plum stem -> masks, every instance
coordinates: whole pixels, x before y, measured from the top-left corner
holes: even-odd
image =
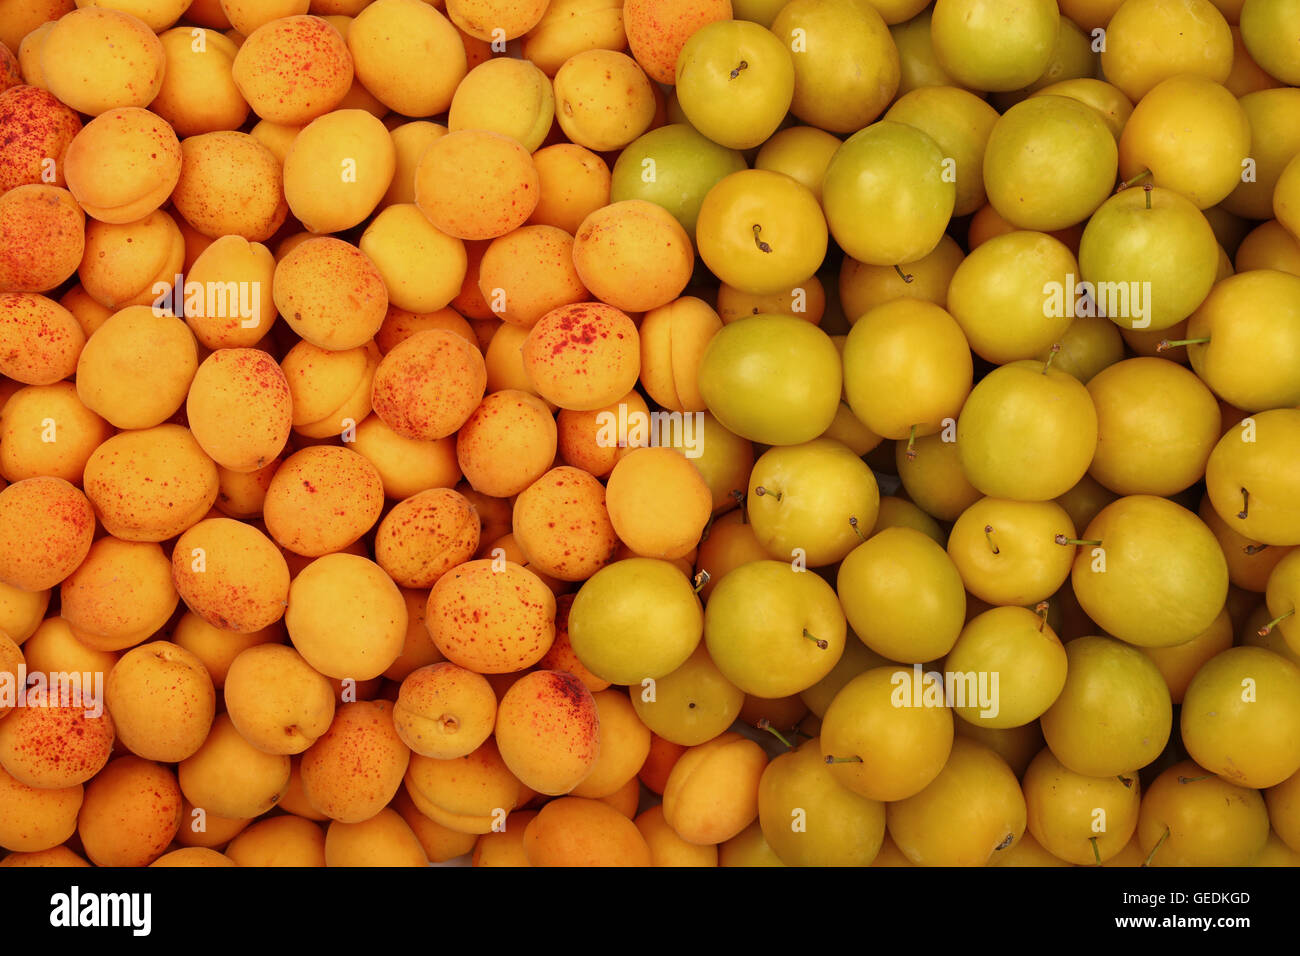
[[[1163,339],[1158,343],[1156,348],[1157,352],[1164,352],[1176,347],[1184,346],[1194,344],[1207,344],[1211,341],[1209,337],[1175,340]]]
[[[992,536],[994,529],[991,524],[986,524],[984,528],[984,534],[993,554],[996,555],[1000,554],[1000,549],[993,540]]]
[[[1266,624],[1258,629],[1257,633],[1261,637],[1265,637],[1269,635],[1274,628],[1284,620],[1295,613],[1295,609],[1293,608],[1270,621]]]
[[[910,429],[908,441],[905,453],[905,458],[909,461],[915,460],[916,456],[915,444],[916,436],[916,430],[917,426],[913,424]]]
[[[1243,487],[1240,490],[1243,497],[1243,508],[1237,515],[1237,519],[1246,520],[1248,516],[1249,498],[1249,491]]]
[[[772,734],[783,744],[789,749],[793,749],[793,744],[780,732],[773,726],[768,718],[760,718],[756,725],[757,729],[766,731]]]
[[[1142,864],[1143,867],[1149,867],[1153,858],[1161,846],[1170,835],[1170,828],[1166,826],[1163,834],[1152,849]]]
[[[1243,547],[1244,554],[1245,553],[1252,556],[1257,554],[1268,548],[1269,544],[1250,544]]]
[[[1057,534],[1054,539],[1055,543],[1059,545],[1063,545],[1083,546],[1087,545],[1098,546],[1102,543],[1100,540],[1088,539],[1080,539],[1070,538],[1063,534]]]
[[[828,756],[824,758],[826,764],[853,763],[863,763],[861,756],[842,757]]]
[[[1145,208],[1149,211],[1152,207],[1152,198],[1153,184],[1147,182],[1143,187],[1145,195]]]
[[[1098,840],[1096,836],[1088,838],[1092,847],[1096,864],[1098,866],[1102,866],[1102,861],[1099,853],[1098,844]]]
[[[1121,182],[1117,190],[1117,192],[1138,184],[1142,180],[1151,175],[1150,169],[1145,169],[1128,180]]]
[[[739,77],[740,72],[748,68],[748,64],[746,60],[741,60],[736,68],[735,68],[730,71],[729,78],[734,80]]]
[[[693,577],[693,589],[697,594],[709,583],[711,576],[707,570],[702,569]]]
[[[760,251],[766,253],[772,253],[771,245],[761,239],[761,234],[762,228],[760,224],[753,224],[752,228],[754,237],[755,244]]]
[[[865,542],[867,538],[861,530],[857,516],[850,516],[849,521],[850,525],[857,534],[861,540]]]
[[[781,501],[783,496],[781,492],[773,492],[769,491],[762,486],[757,486],[755,489],[755,494],[759,496],[771,495],[779,502]]]
[[[894,267],[895,271],[904,282],[909,284],[913,282],[915,277],[913,274],[907,273],[904,272],[899,265],[895,264]]]
[[[824,650],[828,649],[828,643],[826,640],[817,638],[813,635],[805,628],[802,632],[802,636],[814,642],[818,648]]]
[[[1044,363],[1042,374],[1046,374],[1056,356],[1061,350],[1062,345],[1058,342],[1053,344],[1049,350],[1047,358]]]
[[[1040,623],[1038,629],[1041,634],[1043,632],[1047,622],[1047,618],[1049,609],[1049,602],[1045,600],[1039,602],[1035,607],[1035,613],[1040,619]]]

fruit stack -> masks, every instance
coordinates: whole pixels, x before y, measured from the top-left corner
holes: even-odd
[[[1300,862],[1300,55],[1300,5],[1290,0],[199,0],[0,0],[0,866],[851,865],[1295,865]]]

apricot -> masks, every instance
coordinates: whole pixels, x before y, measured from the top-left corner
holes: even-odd
[[[80,328],[70,313],[55,301],[37,294],[9,292],[0,294],[0,373],[27,385],[50,385],[68,377],[76,367],[78,357],[85,341]]]
[[[241,819],[257,817],[276,805],[288,786],[291,760],[287,755],[269,754],[254,748],[238,731],[227,713],[216,717],[209,734],[199,750],[178,764],[179,786],[185,797],[195,806],[218,816]]]
[[[304,793],[313,807],[331,819],[347,823],[357,823],[375,816],[391,801],[401,785],[410,760],[410,750],[399,736],[394,725],[392,704],[387,701],[359,701],[340,705],[323,735],[302,755],[301,770]],[[357,773],[356,767],[365,767],[365,774]]]
[[[55,789],[40,789],[26,786],[0,768],[0,847],[17,852],[41,852],[62,844],[75,833],[78,813],[82,803],[84,790],[81,785]]]
[[[390,303],[384,322],[374,338],[381,354],[385,354],[406,339],[421,331],[434,330],[446,330],[458,334],[470,344],[478,348],[479,340],[472,325],[452,307],[446,307],[423,313],[418,313],[398,308]]]
[[[541,146],[552,125],[555,104],[551,81],[543,71],[526,59],[495,57],[474,66],[457,86],[448,111],[447,130],[477,129],[493,131],[518,140],[530,154]]]
[[[286,17],[307,14],[311,0],[219,0],[220,11],[230,26],[245,38],[262,26],[272,21]]]
[[[191,432],[206,454],[220,466],[239,472],[257,471],[276,458],[285,447],[292,425],[292,401],[288,381],[272,356],[258,348],[216,350],[199,366],[192,380],[186,403],[187,418]]]
[[[634,422],[648,423],[650,411],[645,399],[634,389],[616,401],[601,408],[584,411],[562,409],[557,417],[558,449],[562,461],[580,468],[598,478],[608,475],[616,463],[637,447],[642,447],[644,443],[635,432]],[[748,470],[743,478],[747,481]]]
[[[234,234],[251,242],[262,242],[273,236],[285,221],[289,208],[283,194],[281,165],[273,153],[255,137],[241,132],[223,130],[188,137],[181,142],[182,165],[181,174],[171,197],[176,210],[202,235],[215,239]]]
[[[487,375],[483,354],[455,333],[442,330],[430,330],[417,333],[396,346],[382,359],[374,377],[371,402],[377,416],[402,438],[430,441],[450,436],[462,426],[479,404],[487,386]]]
[[[523,38],[522,55],[551,78],[572,55],[591,49],[624,50],[627,45],[622,4],[611,0],[551,0],[542,17]]]
[[[104,324],[115,311],[103,305],[88,294],[82,285],[78,283],[70,288],[59,299],[59,303],[73,315],[87,339]]]
[[[377,0],[359,11],[348,33],[347,44],[352,54],[357,77],[369,92],[394,112],[411,117],[431,116],[445,112],[458,85],[465,76],[468,68],[465,48],[454,26],[437,8],[420,0]]]
[[[767,756],[757,744],[733,732],[727,732],[707,743],[690,748],[674,765],[663,794],[664,818],[677,834],[690,844],[718,844],[737,836],[758,816],[758,784],[767,763]]]
[[[69,482],[57,477],[34,477],[17,482],[0,491],[0,581],[28,591],[51,589],[74,571],[89,551],[93,537],[95,520],[93,508],[84,494]]]
[[[26,688],[25,706],[15,707],[0,723],[0,767],[21,784],[39,789],[62,789],[86,783],[98,774],[110,758],[115,737],[115,728],[111,716],[103,711],[102,700],[87,699],[97,692],[98,688],[80,683],[80,695],[76,684],[62,684],[57,688]]]
[[[481,261],[478,282],[479,288],[495,313],[507,322],[530,329],[546,313],[557,307],[586,300],[589,294],[579,277],[573,262],[573,237],[559,228],[542,225],[526,225],[491,241]]]
[[[512,518],[516,540],[535,571],[566,581],[580,581],[588,578],[613,558],[619,542],[606,508],[606,491],[598,480],[580,469],[569,466],[560,466],[547,472],[517,497]]]
[[[422,756],[438,759],[451,759],[467,755],[478,749],[492,732],[497,708],[496,698],[487,680],[480,675],[443,660],[412,671],[402,682],[392,714],[398,734],[411,750]]]
[[[439,823],[458,832],[484,834],[499,826],[519,801],[521,784],[508,769],[493,739],[489,737],[481,746],[466,756],[443,760],[413,754],[405,780],[406,790],[419,811]]]
[[[484,494],[504,499],[519,494],[544,474],[555,458],[557,439],[555,420],[546,405],[538,398],[515,388],[489,393],[456,434],[457,463],[472,487]]]
[[[610,683],[591,673],[579,660],[573,650],[568,634],[568,617],[574,597],[571,593],[557,595],[556,638],[551,647],[537,664],[542,669],[566,672],[576,676],[594,694],[609,687]]]
[[[102,673],[108,676],[121,656],[115,652],[99,651],[82,644],[74,635],[66,620],[60,617],[50,617],[42,621],[35,631],[24,643],[19,653],[25,656],[29,673]],[[0,672],[9,669],[6,665],[0,663]]]
[[[649,0],[629,0],[624,5],[623,18],[629,47],[637,62],[654,81],[668,85],[676,83],[676,63],[682,48],[693,33],[710,22],[732,19],[732,0],[673,0],[669,2],[653,2]]]
[[[192,868],[197,867],[233,867],[238,865],[224,854],[210,848],[200,847],[187,847],[167,852],[148,866],[161,868],[176,867]]]
[[[374,815],[358,822],[331,822],[326,832],[324,848],[326,867],[424,867],[428,865],[428,859],[418,838],[409,826],[396,811],[384,808]]]
[[[275,262],[270,250],[260,242],[251,242],[239,235],[222,235],[203,249],[185,272],[184,300],[184,320],[200,343],[208,349],[249,348],[260,342],[270,330],[277,315],[272,293]]]
[[[312,120],[294,139],[285,157],[283,166],[284,194],[290,210],[309,232],[318,234],[343,231],[359,224],[372,213],[388,190],[395,172],[395,153],[392,140],[382,122],[370,113],[360,109],[339,109]]]
[[[703,300],[690,296],[685,296],[647,312],[643,318],[639,329],[641,364],[640,380],[649,396],[659,405],[671,411],[690,412],[707,410],[697,383],[700,363],[707,345],[723,324],[718,314]]]
[[[455,486],[462,476],[456,458],[456,438],[454,434],[430,441],[406,438],[396,433],[376,415],[372,414],[357,426],[353,448],[370,462],[380,475],[385,495],[390,498],[403,499],[430,488]],[[4,460],[0,445],[0,461]]]
[[[662,805],[657,805],[636,816],[634,822],[648,845],[651,855],[651,865],[658,867],[716,867],[718,863],[718,847],[714,845],[700,845],[689,843],[680,837],[666,822]]]
[[[182,797],[181,826],[174,841],[181,846],[215,848],[224,846],[247,827],[253,821],[249,818],[239,819],[223,818],[195,807]]]
[[[342,34],[321,17],[299,15],[285,17],[267,22],[245,37],[233,62],[232,77],[239,92],[258,116],[276,123],[303,125],[333,110],[348,92],[353,78],[352,58]]]
[[[0,196],[0,292],[41,292],[53,289],[75,273],[83,257],[85,215],[71,192],[58,186],[41,184],[17,185]]]
[[[415,204],[395,204],[381,211],[362,235],[359,244],[362,251],[371,258],[385,282],[390,302],[400,308],[418,312],[431,312],[446,307],[461,289],[467,265],[464,243],[459,239],[442,232],[428,220]]]
[[[115,311],[132,305],[141,306],[164,302],[184,264],[185,250],[184,238],[172,217],[161,210],[155,210],[134,223],[114,224],[92,221],[86,228],[85,249],[78,274],[85,292],[102,306]]]
[[[521,670],[539,661],[554,641],[555,596],[535,574],[515,563],[480,559],[467,562],[443,575],[430,591],[425,622],[439,650],[452,662],[482,674],[503,674]]]
[[[610,520],[619,537],[638,555],[671,560],[686,556],[695,548],[712,513],[713,497],[701,474],[688,459],[671,448],[650,447],[635,449],[617,463],[609,476],[606,499]]]
[[[635,821],[640,802],[641,790],[639,779],[634,775],[625,784],[612,794],[600,799],[617,810],[625,816]]]
[[[494,734],[502,756],[513,774],[530,789],[552,795],[570,792],[588,776],[596,766],[601,728],[595,700],[579,679],[568,673],[542,670],[530,673],[516,681],[502,698],[498,707]]]
[[[668,778],[677,761],[689,748],[663,738],[652,732],[650,750],[637,778],[651,791],[661,796],[666,786]]]
[[[0,867],[54,867],[67,868],[90,867],[90,863],[65,846],[57,846],[45,851],[29,853],[13,852],[0,860]]]
[[[224,854],[237,865],[247,867],[322,867],[326,866],[325,851],[325,832],[314,822],[290,815],[259,820],[231,840]]]
[[[172,193],[179,180],[182,166],[182,149],[175,132],[161,117],[147,110],[132,106],[111,109],[96,116],[72,140],[64,156],[64,171],[68,188],[87,215],[100,221],[119,224],[136,221],[161,206]]]
[[[635,779],[649,752],[651,732],[640,720],[626,694],[619,689],[609,688],[593,695],[599,719],[599,755],[590,773],[571,791],[574,796],[602,799],[613,795],[630,780]]]
[[[530,866],[650,866],[652,862],[650,847],[634,823],[615,809],[600,801],[578,797],[563,797],[546,804],[525,829],[524,846]]]
[[[180,600],[171,577],[171,564],[160,545],[152,542],[132,541],[107,536],[94,541],[86,558],[60,585],[61,612],[77,639],[97,650],[106,651],[123,650],[140,643],[154,634],[167,622]]]
[[[415,203],[434,226],[444,233],[463,239],[489,239],[504,235],[527,221],[537,204],[540,192],[539,174],[527,149],[516,140],[491,131],[466,129],[448,133],[432,142],[421,156],[415,172]]]
[[[221,629],[241,633],[257,632],[279,621],[284,612],[290,583],[289,569],[282,553],[268,537],[255,527],[229,518],[218,517],[202,520],[185,531],[176,541],[172,556],[173,576],[178,592],[189,608],[210,623]]]
[[[263,514],[268,532],[277,543],[299,555],[316,557],[340,550],[356,541],[376,523],[383,508],[383,488],[378,472],[364,457],[349,449],[335,446],[317,446],[303,449],[286,458],[270,481],[263,507]]]
[[[78,358],[76,366],[76,388],[78,397],[85,407],[118,428],[138,430],[159,426],[173,415],[185,401],[198,366],[198,356],[195,338],[183,321],[172,315],[143,306],[131,306],[113,314],[87,341]],[[125,388],[122,383],[148,381],[149,388]]]
[[[447,133],[446,126],[425,120],[415,120],[391,127],[389,131],[395,149],[395,172],[391,183],[380,204],[381,208],[404,203],[414,203],[414,191],[415,171],[420,157],[429,144]]]
[[[573,251],[574,264],[580,279],[591,293],[603,302],[628,312],[648,311],[668,304],[678,297],[689,282],[694,266],[694,252],[689,237],[675,218],[664,208],[644,200],[630,199],[610,204],[588,215],[576,230]],[[656,269],[646,270],[642,264],[653,259]]]
[[[179,136],[191,136],[223,130],[236,130],[243,126],[249,112],[249,106],[232,75],[231,69],[240,48],[230,39],[214,29],[195,30],[188,27],[178,27],[159,34],[165,60],[161,87],[156,97],[148,104],[152,110],[168,122]]]
[[[635,324],[620,308],[600,303],[585,302],[561,306],[543,315],[532,328],[523,344],[523,367],[529,379],[542,397],[563,408],[582,411],[602,408],[628,392],[636,382],[640,364],[640,348]]]
[[[537,816],[538,811],[520,810],[509,814],[504,823],[503,828],[478,836],[474,845],[471,865],[475,867],[530,867],[524,848],[524,837],[527,825]]]
[[[273,281],[273,294],[275,305],[292,330],[305,340],[321,348],[334,351],[356,348],[369,342],[382,325],[388,306],[388,297],[382,275],[367,255],[356,247],[333,237],[308,238],[282,258],[276,266]]]
[[[292,643],[312,667],[329,678],[365,681],[381,675],[401,653],[407,626],[406,605],[398,588],[377,564],[357,555],[337,553],[318,558],[301,571],[291,584],[285,622]]]
[[[181,827],[182,795],[176,776],[169,768],[136,756],[123,756],[114,760],[87,786],[78,819],[78,835],[88,858],[97,866],[145,866],[162,856]]]
[[[578,145],[595,151],[610,152],[626,146],[649,129],[655,116],[656,101],[650,80],[634,59],[618,51],[592,48],[573,55],[556,72],[553,81],[557,122],[569,140]]]
[[[0,582],[0,632],[10,637],[11,641],[17,645],[21,645],[34,634],[41,623],[50,600],[51,594],[50,590],[34,591],[26,591]]]
[[[72,140],[82,128],[80,116],[50,93],[35,86],[15,86],[0,93],[0,139],[6,143],[5,154],[0,163],[0,195],[20,185],[45,184],[61,187],[65,185],[63,162],[64,155]]]
[[[162,763],[176,763],[193,755],[202,745],[208,734],[215,716],[215,692],[212,680],[200,659],[180,646],[166,641],[155,641],[125,652],[109,674],[105,689],[107,706],[122,745],[139,757]]]
[[[370,413],[370,396],[374,372],[380,360],[379,349],[372,342],[357,348],[339,351],[326,350],[301,340],[289,352],[280,365],[287,381],[292,402],[292,427],[298,434],[315,439],[351,434]]]
[[[480,529],[477,515],[467,499],[450,489],[431,489],[398,503],[378,526],[374,544],[375,560],[401,588],[430,588],[443,574],[471,558],[478,546]]]
[[[540,149],[532,156],[540,181],[538,203],[527,221],[532,224],[551,225],[571,234],[576,233],[584,218],[609,203],[612,178],[608,165],[600,156],[588,149],[572,143],[560,143]]]
[[[90,6],[70,12],[60,18],[42,42],[40,57],[41,71],[51,93],[64,103],[81,113],[97,116],[114,109],[145,107],[156,97],[162,86],[166,62],[163,45],[150,26],[130,14],[99,6]]]
[[[96,515],[109,533],[125,541],[162,541],[177,535],[198,522],[210,510],[218,494],[217,468],[187,428],[169,424],[119,433],[101,444],[87,461],[84,477],[85,493],[95,508]]]

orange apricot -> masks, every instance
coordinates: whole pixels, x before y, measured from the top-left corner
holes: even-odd
[[[689,281],[694,267],[694,252],[688,235],[674,217],[663,208],[647,201],[632,199],[613,203],[590,214],[577,229],[573,250],[574,263],[580,278],[589,291],[603,302],[629,312],[641,312],[667,305],[679,296]],[[656,262],[655,269],[643,268],[648,261]]]
[[[636,382],[640,367],[640,348],[636,325],[620,308],[595,301],[561,306],[547,313],[533,326],[524,342],[522,356],[525,373],[543,397],[566,409],[589,410],[602,408],[628,392]]]
[[[478,517],[469,501],[453,489],[440,488],[424,491],[398,503],[379,524],[374,541],[375,560],[400,588],[431,588],[442,575],[471,558],[478,547],[480,529]]]
[[[95,521],[93,508],[83,493],[67,481],[54,477],[34,477],[17,482],[0,491],[0,581],[27,591],[45,590],[59,584],[80,565],[89,551],[93,538]]]
[[[430,330],[417,333],[396,346],[382,359],[374,377],[371,402],[375,412],[393,431],[404,438],[431,441],[452,435],[462,426],[479,404],[487,385],[487,375],[483,355],[460,336],[444,330]]]
[[[517,140],[486,130],[458,130],[433,141],[421,156],[415,174],[415,204],[442,233],[464,239],[487,239],[502,236],[526,222],[537,204],[540,192],[539,175],[529,153]]]
[[[512,562],[479,559],[465,563],[443,575],[433,587],[428,598],[426,623],[436,644],[448,660],[480,673],[503,674],[521,670],[539,661],[554,641],[555,596],[536,574]]]
[[[550,466],[555,457],[557,442],[556,420],[541,400],[525,392],[509,389],[490,393],[464,423],[456,435],[456,451],[458,465],[471,486],[482,493],[501,498],[516,496],[539,478]]]

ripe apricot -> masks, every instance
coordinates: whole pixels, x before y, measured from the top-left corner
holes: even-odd
[[[406,605],[398,588],[377,564],[357,555],[337,553],[318,558],[301,571],[291,584],[285,623],[294,646],[313,667],[329,678],[365,681],[381,675],[401,653],[407,626]]]
[[[86,558],[60,586],[62,616],[68,623],[77,639],[97,650],[109,651],[126,649],[142,642],[158,631],[169,619],[179,600],[171,575],[171,564],[160,545],[152,542],[128,541],[107,535],[94,542]]]
[[[580,581],[588,578],[612,559],[620,541],[606,509],[606,491],[598,480],[583,470],[570,466],[561,466],[550,470],[517,496],[513,513],[515,539],[535,571],[566,581]]]
[[[621,308],[600,303],[585,302],[561,306],[543,315],[530,331],[523,343],[522,360],[527,376],[542,397],[562,407],[577,410],[600,409],[628,392],[636,382],[640,364],[639,338],[634,323]]]
[[[428,599],[426,623],[437,647],[450,661],[482,674],[503,674],[521,670],[537,663],[554,641],[555,596],[534,573],[507,560],[499,568],[495,561],[482,559],[467,562],[443,575],[432,588]]]
[[[318,234],[344,231],[360,223],[373,212],[390,187],[395,171],[395,153],[392,140],[382,122],[365,110],[343,108],[319,116],[301,130],[290,145],[283,164],[284,194],[290,210],[309,232]]]
[[[252,746],[237,730],[228,714],[217,716],[206,739],[198,751],[178,764],[178,780],[181,791],[193,805],[217,816],[240,819],[257,817],[276,805],[287,788],[290,774],[290,758],[286,755],[268,754]]]
[[[451,132],[431,143],[420,158],[415,174],[415,204],[442,233],[464,239],[488,239],[504,235],[524,223],[537,206],[540,190],[539,175],[527,150],[516,140],[490,130],[466,130]]]
[[[575,234],[573,257],[578,276],[590,292],[603,302],[629,312],[647,311],[667,304],[677,298],[689,282],[694,265],[694,251],[689,237],[678,221],[664,208],[644,200],[630,199],[610,204],[588,215],[579,226]],[[656,269],[648,270],[639,265],[654,260]]]
[[[134,756],[116,758],[87,787],[78,820],[78,835],[88,858],[97,866],[145,866],[162,856],[181,827],[182,795],[175,775],[168,767]]]
[[[0,491],[0,581],[28,591],[46,590],[61,582],[79,566],[89,551],[94,533],[94,512],[88,499],[77,488],[61,478],[35,477],[14,483]]]
[[[482,354],[453,331],[431,330],[417,333],[396,346],[384,357],[376,371],[372,388],[372,405],[379,418],[401,437],[429,441],[449,437],[462,426],[480,402],[487,385],[487,373]]]
[[[32,293],[0,292],[0,373],[27,385],[49,385],[68,377],[75,368],[85,340],[80,328],[71,314],[54,300]]]
[[[534,224],[550,225],[564,230],[572,235],[587,216],[609,202],[612,177],[607,163],[598,155],[585,147],[566,142],[544,147],[532,155],[539,178],[539,201],[527,221]]]
[[[0,292],[41,292],[53,289],[75,273],[83,257],[85,215],[74,194],[58,186],[37,183],[16,186],[0,196]]]
[[[608,479],[606,502],[613,527],[622,541],[638,555],[669,560],[684,557],[695,548],[712,513],[713,498],[708,486],[691,461],[671,448],[651,447],[635,449],[616,464]]]
[[[169,124],[157,115],[139,107],[131,106],[111,109],[96,116],[74,137],[65,154],[64,171],[68,188],[87,215],[104,222],[125,223],[136,221],[161,206],[171,194],[179,181],[182,165],[182,152],[179,140]]]
[[[480,528],[477,514],[465,498],[453,490],[442,488],[427,490],[398,503],[381,522],[377,530],[374,545],[376,561],[399,586],[410,588],[431,588],[443,574],[471,558],[478,546]]]
[[[76,393],[85,407],[119,429],[146,429],[161,425],[183,405],[198,366],[198,355],[194,336],[183,322],[171,314],[144,306],[131,306],[113,314],[95,333],[80,352],[76,367]],[[123,381],[149,381],[150,388],[123,388]]]
[[[598,760],[600,723],[594,699],[582,682],[571,674],[544,670],[530,673],[516,681],[502,698],[498,707],[494,733],[503,759],[514,775],[527,786],[543,794],[560,794],[570,792],[592,772]]]
[[[556,226],[526,225],[491,241],[481,261],[478,282],[479,289],[495,313],[507,322],[530,328],[546,313],[560,306],[585,300],[589,296],[574,266],[572,236]]]
[[[129,751],[142,758],[163,763],[178,763],[197,751],[207,737],[215,715],[215,693],[212,680],[200,659],[180,646],[166,641],[155,641],[125,652],[109,674],[105,687],[106,704],[121,742]]]
[[[20,185],[46,183],[58,187],[65,186],[63,158],[69,144],[82,127],[80,116],[50,93],[35,86],[11,87],[0,93],[0,134],[6,142],[5,156],[0,162],[0,195]],[[53,174],[53,179],[47,179],[47,171]]]
[[[377,471],[364,457],[349,449],[335,446],[317,446],[302,449],[286,459],[272,477],[262,508],[268,532],[276,542],[299,555],[314,557],[341,550],[356,541],[376,523],[383,508],[383,487]]]
[[[546,804],[525,829],[524,846],[530,866],[650,866],[652,859],[650,849],[645,839],[632,821],[602,801],[578,797],[563,797]]]
[[[200,234],[214,239],[229,235],[239,236],[251,242],[264,242],[275,234],[287,217],[288,205],[284,197],[281,164],[270,150],[253,136],[241,132],[223,130],[187,137],[181,144],[182,164],[180,176],[171,197],[176,209]]]
[[[151,305],[162,300],[160,293],[168,293],[185,263],[185,240],[174,219],[163,210],[155,210],[136,222],[116,224],[91,221],[86,228],[85,251],[78,273],[84,291],[99,304],[114,311],[133,305]]]
[[[42,41],[39,65],[50,92],[62,102],[82,113],[97,116],[115,108],[148,106],[161,89],[166,64],[163,45],[150,26],[130,14],[99,6],[89,6],[61,16]]]

